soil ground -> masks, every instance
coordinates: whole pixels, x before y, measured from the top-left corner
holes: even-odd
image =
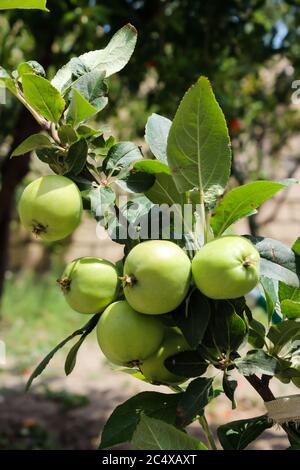
[[[79,353],[75,370],[69,377],[64,377],[63,364],[64,353],[57,354],[45,373],[35,381],[29,393],[24,393],[24,386],[31,372],[28,368],[19,372],[12,364],[7,364],[5,369],[1,370],[0,376],[2,387],[0,391],[0,449],[96,449],[99,443],[100,434],[106,420],[115,407],[133,395],[145,390],[154,390],[168,393],[168,388],[150,386],[124,373],[113,371],[100,352],[95,341],[92,337],[82,347]],[[239,377],[240,382],[237,395],[237,410],[232,410],[229,402],[222,394],[209,406],[207,417],[214,433],[219,425],[233,420],[265,414],[263,403],[243,378]],[[262,435],[250,448],[263,450],[282,449],[288,447],[287,439],[279,428],[273,427]],[[287,393],[287,387],[277,382],[274,391],[278,397]],[[198,425],[193,424],[190,432],[201,437]],[[295,394],[297,389],[291,385],[290,392]],[[119,448],[128,448],[127,445]]]

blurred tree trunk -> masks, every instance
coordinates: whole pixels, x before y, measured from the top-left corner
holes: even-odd
[[[9,260],[9,251],[10,225],[15,196],[15,192],[16,188],[28,171],[29,167],[30,155],[29,154],[22,156],[10,159],[10,155],[7,155],[1,167],[0,212],[0,293],[0,299],[3,293],[5,274]],[[21,111],[13,133],[13,139],[12,148],[17,147],[25,138],[39,130],[38,125],[24,107]]]

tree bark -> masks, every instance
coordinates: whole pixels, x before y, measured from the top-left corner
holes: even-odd
[[[27,173],[29,169],[30,153],[26,155],[10,159],[8,154],[2,166],[1,171],[0,207],[0,245],[1,249],[0,254],[0,299],[3,292],[5,275],[9,260],[9,251],[10,225],[15,196],[15,192],[16,188],[23,178]],[[24,107],[20,113],[13,135],[13,148],[17,147],[26,137],[39,130],[39,126]]]

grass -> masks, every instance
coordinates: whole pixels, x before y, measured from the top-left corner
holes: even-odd
[[[30,366],[36,362],[61,340],[88,321],[87,316],[81,315],[73,311],[67,304],[56,283],[56,276],[52,274],[37,275],[30,271],[18,276],[13,275],[6,280],[5,290],[1,307],[0,332],[0,339],[6,343],[7,358],[17,359],[18,367],[22,368]]]

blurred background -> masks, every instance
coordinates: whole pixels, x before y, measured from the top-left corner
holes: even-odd
[[[143,140],[145,123],[152,112],[160,113],[172,119],[183,93],[202,74],[209,78],[226,117],[232,140],[234,158],[231,187],[257,179],[300,178],[300,95],[297,103],[297,86],[300,90],[300,68],[300,1],[294,0],[110,0],[48,0],[49,13],[17,10],[0,13],[0,65],[11,71],[22,61],[34,59],[42,64],[50,77],[71,58],[87,51],[104,47],[114,32],[130,21],[139,31],[137,47],[131,61],[120,74],[110,79],[110,101],[95,125],[111,131],[120,140],[134,140],[147,149]],[[56,356],[51,367],[42,379],[37,381],[30,394],[24,395],[24,384],[37,363],[55,344],[87,320],[68,308],[55,282],[66,262],[77,257],[91,254],[114,260],[122,256],[122,247],[96,237],[95,222],[87,217],[72,237],[62,242],[49,245],[36,240],[21,228],[16,213],[16,202],[23,187],[34,178],[49,171],[32,154],[9,160],[12,150],[28,135],[37,131],[37,125],[13,97],[7,96],[7,103],[0,106],[0,338],[6,345],[6,363],[0,366],[0,449],[75,448],[95,448],[104,422],[114,407],[139,390],[151,388],[124,374],[112,372],[100,354],[93,336],[82,346],[75,371],[70,378],[64,378],[63,361],[66,351]],[[275,237],[289,245],[299,236],[300,218],[300,190],[295,186],[264,205],[259,214],[236,226],[236,232]],[[238,396],[239,411],[232,411],[225,399],[220,398],[210,410],[209,419],[213,426],[226,421],[264,413],[262,403],[243,381]],[[279,430],[272,430],[256,445],[261,448],[284,448],[285,442]],[[288,390],[278,382],[274,387],[277,395]],[[257,315],[263,319],[265,312],[257,305]],[[290,386],[290,392],[295,393],[297,388]]]

